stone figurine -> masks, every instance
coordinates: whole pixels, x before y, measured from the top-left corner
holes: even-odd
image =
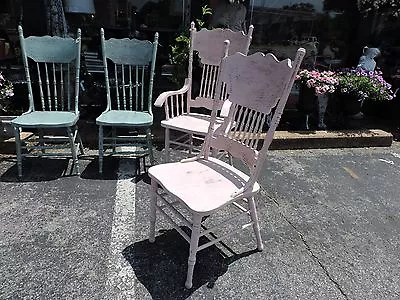
[[[374,71],[376,66],[376,60],[375,62],[374,58],[378,57],[381,53],[379,49],[377,48],[370,48],[366,46],[363,50],[363,54],[360,58],[357,67],[363,69],[367,71]]]

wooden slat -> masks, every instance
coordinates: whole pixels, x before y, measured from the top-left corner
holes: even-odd
[[[49,110],[52,110],[51,92],[50,89],[50,81],[48,71],[48,64],[46,63],[44,63],[45,68],[46,84],[47,92],[48,106]]]
[[[39,63],[36,63],[36,65],[38,77],[39,92],[41,100],[42,108],[43,111],[47,109],[46,108],[44,98],[42,83],[40,68],[40,67]]]
[[[133,86],[132,79],[132,67],[133,66],[129,65],[129,98],[130,110],[133,110],[133,93],[132,84]]]
[[[56,69],[55,63],[53,63],[53,82],[54,98],[54,105],[56,112],[58,109],[58,105],[57,88],[56,71],[55,69]]]
[[[122,91],[123,103],[123,107],[125,111],[126,109],[126,100],[125,83],[125,67],[122,63],[121,65],[121,71],[122,75],[121,73],[122,81]]]
[[[63,64],[60,64],[60,90],[61,96],[60,94],[61,102],[61,110],[63,110],[65,109],[64,98],[64,75]]]
[[[203,65],[202,74],[200,85],[200,93],[198,94],[203,95],[204,93],[204,87],[205,83],[204,85],[205,77],[206,73],[207,65]],[[192,99],[187,99],[190,100]]]
[[[139,94],[138,83],[139,71],[138,66],[135,66],[135,108],[137,112],[138,108],[138,100],[139,102],[138,97],[139,97],[138,92]]]
[[[144,89],[145,81],[144,83],[145,77],[145,66],[142,66],[141,83],[141,105],[140,110],[142,111],[146,110],[144,108]]]
[[[67,110],[70,111],[71,109],[71,92],[69,87],[71,86],[70,78],[71,74],[71,66],[68,62],[67,67],[67,86],[66,84],[67,92]]]
[[[119,87],[118,75],[118,71],[117,64],[114,65],[115,77],[114,75],[115,79],[115,85],[116,95],[117,109],[120,109],[120,105],[119,90],[118,85]]]

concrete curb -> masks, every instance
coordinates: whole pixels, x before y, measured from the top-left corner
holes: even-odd
[[[297,149],[328,148],[345,148],[368,147],[390,147],[393,141],[393,136],[392,134],[379,129],[362,129],[360,130],[323,131],[276,131],[270,149],[280,150]]]

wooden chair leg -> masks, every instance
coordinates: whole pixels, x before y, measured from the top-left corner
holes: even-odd
[[[84,149],[81,137],[79,133],[78,127],[77,126],[75,127],[77,138],[80,154],[83,155],[84,153]]]
[[[189,155],[192,155],[193,151],[193,134],[189,134]]]
[[[164,152],[165,150],[164,159],[164,160],[166,163],[169,162],[169,158],[170,144],[170,129],[166,128],[165,131],[165,147]]]
[[[115,153],[116,149],[116,127],[112,127],[112,150],[113,154]]]
[[[188,263],[187,277],[185,285],[188,289],[192,288],[192,283],[194,268],[196,261],[196,256],[198,248],[198,244],[199,240],[201,225],[201,216],[197,214],[196,214],[194,215],[193,216],[193,226],[191,235],[190,248],[189,254]]]
[[[102,174],[103,172],[103,157],[104,153],[103,146],[103,137],[104,139],[103,131],[103,127],[101,124],[99,127],[98,148],[98,152],[99,166],[99,173]]]
[[[73,159],[74,167],[76,174],[80,174],[78,161],[76,145],[75,144],[75,140],[74,135],[75,137],[75,131],[72,130],[71,127],[67,127],[67,132],[69,139],[72,155]]]
[[[146,135],[147,145],[149,153],[150,161],[150,165],[154,165],[154,159],[153,152],[152,139],[151,130],[149,127],[146,131]]]
[[[250,213],[253,224],[253,229],[256,237],[257,245],[258,250],[261,251],[263,250],[263,246],[260,229],[256,208],[254,197],[250,197],[252,198],[248,199],[248,204],[250,209]]]
[[[152,179],[151,182],[151,193],[150,212],[150,227],[149,242],[152,243],[155,241],[155,229],[156,215],[157,195],[157,182]]]
[[[143,172],[146,173],[146,157],[145,155],[142,159],[143,167]],[[140,169],[140,161],[139,163],[139,171]],[[139,174],[140,176],[140,173]]]
[[[22,159],[21,146],[21,142],[20,133],[21,131],[19,127],[14,127],[14,131],[16,147],[17,165],[18,173],[18,177],[21,178],[22,176]]]
[[[39,144],[41,147],[44,147],[44,136],[43,129],[41,128],[38,129],[39,140]],[[45,153],[45,149],[43,148],[41,149],[41,153]],[[40,154],[39,155],[40,157]]]
[[[233,165],[233,159],[232,155],[228,152],[228,155],[229,163],[232,167]]]

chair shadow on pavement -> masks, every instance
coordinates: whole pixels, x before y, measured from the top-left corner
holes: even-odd
[[[86,179],[109,180],[117,180],[118,178],[118,171],[119,163],[118,158],[114,157],[105,157],[103,163],[103,173],[104,174],[100,175],[99,170],[99,164],[97,156],[96,158],[90,160],[90,161],[82,172],[80,176],[81,178]]]
[[[123,255],[132,267],[139,282],[141,282],[154,299],[158,299],[165,300],[169,299],[182,300],[187,298],[196,290],[205,284],[207,284],[208,289],[213,287],[217,279],[227,271],[230,264],[239,259],[257,252],[257,248],[243,253],[231,255],[229,257],[214,245],[207,248],[197,253],[197,257],[193,279],[193,287],[187,290],[184,285],[186,279],[188,252],[189,254],[189,244],[180,235],[175,229],[170,230],[165,230],[161,235],[157,236],[154,243],[150,243],[148,239],[137,242],[129,246],[123,250]],[[208,243],[209,239],[203,236],[200,240],[200,244]],[[181,227],[185,232],[190,232],[187,227]]]
[[[130,157],[126,158],[113,156],[105,156],[103,162],[103,173],[104,174],[100,175],[99,170],[99,164],[98,157],[90,158],[90,162],[86,166],[82,173],[81,173],[80,177],[84,179],[101,180],[119,180],[119,168],[121,161],[126,159],[131,160],[133,166],[127,174],[122,175],[132,177],[135,182],[138,182],[148,175],[146,172],[142,172],[139,174],[137,174],[138,171],[143,169],[143,165],[142,165],[140,160],[134,157]]]
[[[18,175],[17,165],[15,160],[7,162],[11,165],[4,173],[1,174],[0,180],[3,182],[35,182],[48,181],[55,180],[61,177],[72,176],[73,174],[72,170],[74,166],[71,166],[70,159],[66,158],[47,158],[27,158],[23,160],[22,173],[22,178],[19,178]]]

